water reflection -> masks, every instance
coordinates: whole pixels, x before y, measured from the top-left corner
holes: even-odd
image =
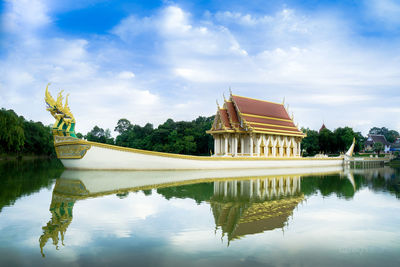
[[[238,180],[230,181],[214,181],[214,195],[209,201],[211,206],[215,221],[216,226],[221,228],[223,235],[226,234],[228,239],[228,246],[230,241],[246,235],[253,234],[284,227],[292,214],[295,207],[304,200],[304,196],[300,190],[300,185],[301,181],[300,176],[289,176],[285,177],[274,177],[242,181]]]
[[[63,171],[62,163],[58,160],[29,160],[27,161],[15,160],[9,161],[0,161],[0,212],[2,211],[3,207],[12,205],[19,197],[30,195],[38,191],[44,187],[51,186],[54,180],[59,177]]]
[[[287,227],[289,219],[298,205],[310,196],[319,193],[324,196],[335,195],[340,198],[351,199],[357,191],[366,186],[381,190],[392,192],[398,196],[399,192],[398,184],[399,180],[397,170],[381,168],[364,170],[333,170],[324,174],[320,169],[296,170],[282,170],[290,173],[277,175],[275,170],[212,171],[124,172],[80,171],[65,171],[56,182],[52,194],[52,199],[50,205],[51,218],[46,225],[42,227],[43,232],[39,239],[40,250],[44,258],[44,248],[50,240],[57,249],[64,244],[64,238],[73,219],[73,209],[76,202],[82,199],[97,198],[109,195],[116,195],[123,200],[131,192],[143,191],[147,195],[155,191],[166,199],[175,198],[192,198],[198,203],[209,203],[216,229],[221,229],[222,237],[227,236],[228,243],[244,236]]]

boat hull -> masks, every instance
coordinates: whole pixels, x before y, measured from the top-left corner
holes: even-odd
[[[310,167],[339,166],[343,164],[343,158],[304,158],[300,157],[294,158],[237,157],[210,157],[192,156],[155,152],[121,147],[91,142],[81,140],[76,142],[60,143],[56,147],[57,153],[62,162],[67,169],[115,170],[193,170],[216,169],[238,169],[267,168],[287,168]],[[66,155],[59,151],[79,151],[76,155],[70,152]],[[77,149],[80,145],[83,149]]]

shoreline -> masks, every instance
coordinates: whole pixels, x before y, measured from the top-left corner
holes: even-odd
[[[27,154],[17,155],[1,154],[3,155],[0,155],[0,162],[3,161],[23,160],[27,160],[46,159],[50,159],[55,158],[57,157],[45,155],[31,155]]]

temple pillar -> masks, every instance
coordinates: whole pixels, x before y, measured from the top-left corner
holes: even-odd
[[[286,148],[286,155],[287,157],[291,157],[292,155],[291,154],[291,150],[290,152],[291,148],[290,146]]]
[[[261,140],[260,136],[257,137],[256,135],[256,152],[255,150],[256,156],[260,156],[260,146]]]
[[[272,148],[272,153],[271,155],[272,157],[276,157],[276,139],[272,137],[271,136]]]
[[[223,152],[224,156],[227,156],[228,150],[228,136],[224,135],[224,154]]]
[[[250,144],[249,143],[250,152],[250,156],[253,156],[253,139],[251,133],[249,136],[250,138],[249,142]]]
[[[217,135],[213,135],[214,139],[214,155],[217,155],[217,144],[218,146],[217,141]]]
[[[241,153],[243,157],[244,155],[244,136],[242,135],[240,136],[241,148]]]
[[[234,149],[233,154],[236,158],[237,155],[238,149],[238,136],[236,135],[234,135]]]
[[[222,135],[219,135],[218,138],[218,154],[221,155],[222,151],[222,143],[221,145],[222,141]]]
[[[297,153],[298,151],[298,156],[301,156],[301,142],[298,142],[298,150]]]

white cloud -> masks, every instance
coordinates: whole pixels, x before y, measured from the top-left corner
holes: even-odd
[[[301,125],[318,128],[323,120],[334,128],[345,124],[365,132],[375,124],[381,123],[390,128],[398,127],[394,118],[400,113],[396,109],[392,115],[385,111],[396,106],[396,102],[389,100],[384,96],[395,97],[400,83],[400,62],[398,58],[398,46],[369,39],[355,38],[350,23],[329,13],[306,15],[294,9],[285,8],[273,14],[256,15],[222,10],[212,14],[208,12],[202,19],[198,19],[177,5],[169,5],[141,19],[133,13],[123,19],[106,35],[104,43],[90,38],[41,37],[33,33],[27,42],[16,43],[0,68],[0,103],[30,118],[51,123],[51,119],[42,108],[43,88],[48,81],[54,82],[51,89],[60,87],[71,93],[70,105],[78,121],[78,130],[85,132],[96,124],[101,127],[113,129],[119,118],[126,117],[135,123],[143,124],[148,121],[157,124],[169,118],[190,120],[199,115],[212,115],[215,109],[215,99],[231,86],[235,93],[279,102],[285,95]],[[51,26],[51,20],[45,5],[35,1],[37,7],[42,7],[36,27]],[[7,16],[30,18],[30,14],[18,15],[18,4],[8,3]],[[380,110],[377,114],[369,114],[373,107]],[[137,48],[137,43],[145,43],[146,48]],[[34,93],[33,101],[24,96]],[[32,105],[27,112],[28,101]],[[27,21],[30,19],[20,19],[15,21]],[[107,42],[108,38],[114,42]]]
[[[120,72],[118,75],[118,78],[123,79],[131,79],[135,77],[135,74],[133,72],[127,71],[122,71],[124,72]]]
[[[381,22],[385,25],[389,27],[394,27],[400,25],[400,3],[395,0],[366,0],[365,3],[367,9],[367,13],[373,18]]]
[[[25,32],[28,30],[33,30],[41,27],[51,22],[50,18],[47,14],[47,10],[46,5],[43,1],[39,0],[17,0],[13,1],[7,0],[6,3],[6,7],[9,10],[3,15],[2,22],[6,31],[13,32]]]

